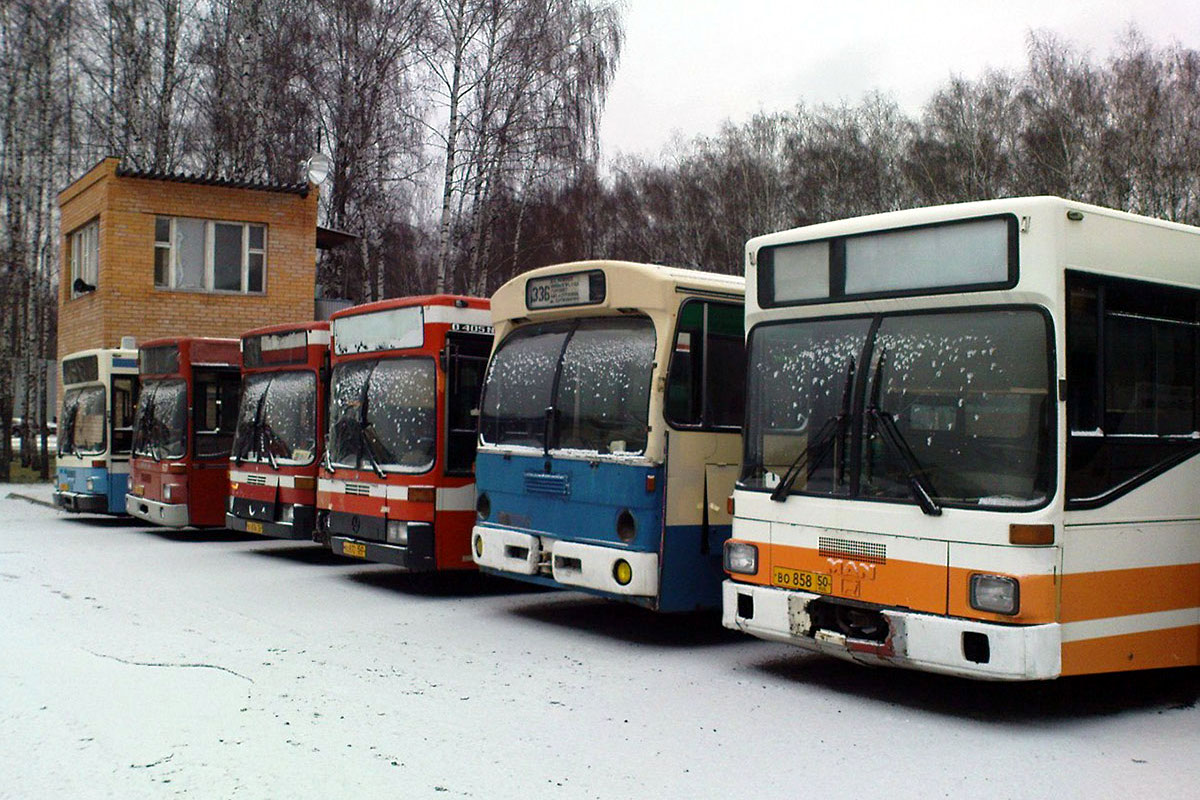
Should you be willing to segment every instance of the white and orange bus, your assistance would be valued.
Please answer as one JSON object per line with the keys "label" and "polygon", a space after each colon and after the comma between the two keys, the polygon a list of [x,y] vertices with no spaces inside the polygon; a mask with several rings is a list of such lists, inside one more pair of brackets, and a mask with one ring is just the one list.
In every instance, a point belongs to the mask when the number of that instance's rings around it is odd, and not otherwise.
{"label": "white and orange bus", "polygon": [[844,658],[986,679],[1023,679],[1200,664],[1200,229],[1049,197],[989,201],[903,211],[806,227],[752,239],[747,246],[748,387],[743,471],[734,493],[733,537],[726,546],[723,621],[727,627]]}
{"label": "white and orange bus", "polygon": [[318,528],[314,538],[328,543],[335,554],[399,566],[409,571],[474,569],[469,543],[475,504],[474,472],[478,400],[493,334],[487,299],[437,295],[386,300],[345,309],[332,315],[332,371],[328,417],[329,435],[317,488]]}

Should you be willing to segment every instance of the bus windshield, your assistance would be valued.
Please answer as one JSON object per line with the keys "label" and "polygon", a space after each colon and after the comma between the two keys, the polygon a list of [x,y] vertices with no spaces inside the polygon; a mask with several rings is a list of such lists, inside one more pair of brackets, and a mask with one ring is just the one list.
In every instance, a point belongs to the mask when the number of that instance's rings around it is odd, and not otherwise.
{"label": "bus windshield", "polygon": [[181,458],[186,454],[187,416],[187,383],[182,379],[145,380],[142,387],[134,425],[134,437],[133,450],[136,455],[146,456],[159,460],[163,458]]}
{"label": "bus windshield", "polygon": [[244,383],[233,447],[233,458],[237,461],[265,462],[274,465],[300,466],[312,463],[316,449],[316,375],[309,370],[248,375]]}
{"label": "bus windshield", "polygon": [[356,361],[337,365],[333,371],[330,416],[329,462],[334,467],[415,473],[425,472],[432,468],[436,454],[436,374],[433,360],[427,357],[405,357]]}
{"label": "bus windshield", "polygon": [[483,441],[493,444],[526,446],[548,449],[637,454],[645,451],[648,433],[648,404],[656,341],[653,323],[647,317],[602,317],[528,325],[514,330],[495,351],[485,384],[481,423]]}
{"label": "bus windshield", "polygon": [[[921,502],[915,495],[926,492],[936,504],[998,508],[1044,505],[1053,488],[1053,411],[1048,327],[1044,315],[1033,309],[1006,309],[892,315],[832,320],[810,320],[760,326],[751,338],[745,461],[741,483],[745,488],[775,490],[788,474],[788,492]],[[866,370],[856,362],[870,352]]]}
{"label": "bus windshield", "polygon": [[59,455],[99,455],[106,450],[106,400],[104,387],[99,385],[68,389],[64,396],[62,424],[59,431],[58,449]]}

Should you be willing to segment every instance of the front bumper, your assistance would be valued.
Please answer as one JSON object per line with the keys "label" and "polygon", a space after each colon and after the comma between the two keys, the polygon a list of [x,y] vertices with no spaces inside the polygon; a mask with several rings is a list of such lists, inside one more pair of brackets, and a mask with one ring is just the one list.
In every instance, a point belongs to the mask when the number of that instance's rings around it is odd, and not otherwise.
{"label": "front bumper", "polygon": [[131,494],[126,494],[126,512],[132,516],[159,525],[177,528],[187,527],[190,523],[189,511],[186,503],[180,504],[170,504],[148,499]]}
{"label": "front bumper", "polygon": [[432,526],[427,526],[428,534],[424,535],[409,528],[409,545],[387,544],[335,534],[329,534],[329,545],[333,553],[347,557],[396,566],[412,572],[425,572],[435,570],[437,566],[433,544],[433,533]]}
{"label": "front bumper", "polygon": [[825,595],[741,583],[727,579],[723,585],[723,626],[765,639],[792,644],[807,650],[868,664],[897,666],[978,679],[1003,680],[1031,680],[1055,678],[1061,674],[1061,627],[1056,623],[1033,625],[1008,625],[885,608],[876,609],[890,628],[885,642],[854,639],[836,631],[815,629],[807,608],[810,602],[832,600]]}
{"label": "front bumper", "polygon": [[[571,542],[485,525],[475,525],[472,532],[472,551],[476,564],[483,568],[516,576],[548,576],[564,587],[579,588],[620,597],[656,597],[659,591],[659,562],[657,553],[630,551],[618,547]],[[621,559],[631,566],[631,580],[623,585],[616,580],[616,565]]]}
{"label": "front bumper", "polygon": [[230,513],[225,514],[225,527],[231,531],[253,533],[273,538],[308,541],[312,540],[312,525],[311,520],[306,524],[300,519],[296,519],[292,524],[245,519]]}
{"label": "front bumper", "polygon": [[59,507],[69,512],[82,513],[109,513],[107,494],[84,493],[64,491],[55,491],[53,495],[53,502]]}

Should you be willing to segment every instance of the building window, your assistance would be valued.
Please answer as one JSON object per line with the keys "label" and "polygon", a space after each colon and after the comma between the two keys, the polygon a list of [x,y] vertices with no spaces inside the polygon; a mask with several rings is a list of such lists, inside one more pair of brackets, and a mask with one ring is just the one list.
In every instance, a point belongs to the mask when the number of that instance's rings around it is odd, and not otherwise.
{"label": "building window", "polygon": [[96,219],[76,230],[70,236],[70,253],[71,295],[73,299],[94,290],[98,284],[99,244],[99,220]]}
{"label": "building window", "polygon": [[183,218],[157,217],[155,228],[154,282],[157,288],[199,291],[245,293],[263,293],[265,281],[266,225]]}

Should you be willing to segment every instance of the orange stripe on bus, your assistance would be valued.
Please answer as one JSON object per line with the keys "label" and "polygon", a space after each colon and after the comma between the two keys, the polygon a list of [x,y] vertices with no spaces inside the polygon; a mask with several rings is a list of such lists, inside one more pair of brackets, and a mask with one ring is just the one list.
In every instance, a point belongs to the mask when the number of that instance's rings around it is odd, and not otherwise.
{"label": "orange stripe on bus", "polygon": [[1069,622],[1200,607],[1200,564],[1189,564],[1064,574],[1062,593],[1062,622]]}
{"label": "orange stripe on bus", "polygon": [[1062,675],[1070,675],[1196,665],[1200,663],[1200,625],[1188,626],[1069,642],[1062,644]]}
{"label": "orange stripe on bus", "polygon": [[821,556],[816,549],[782,545],[759,544],[760,568],[756,576],[737,575],[737,579],[770,586],[773,567],[779,567],[828,574],[833,578],[831,596],[939,614],[946,614],[946,567],[941,565],[890,559],[884,564]]}

